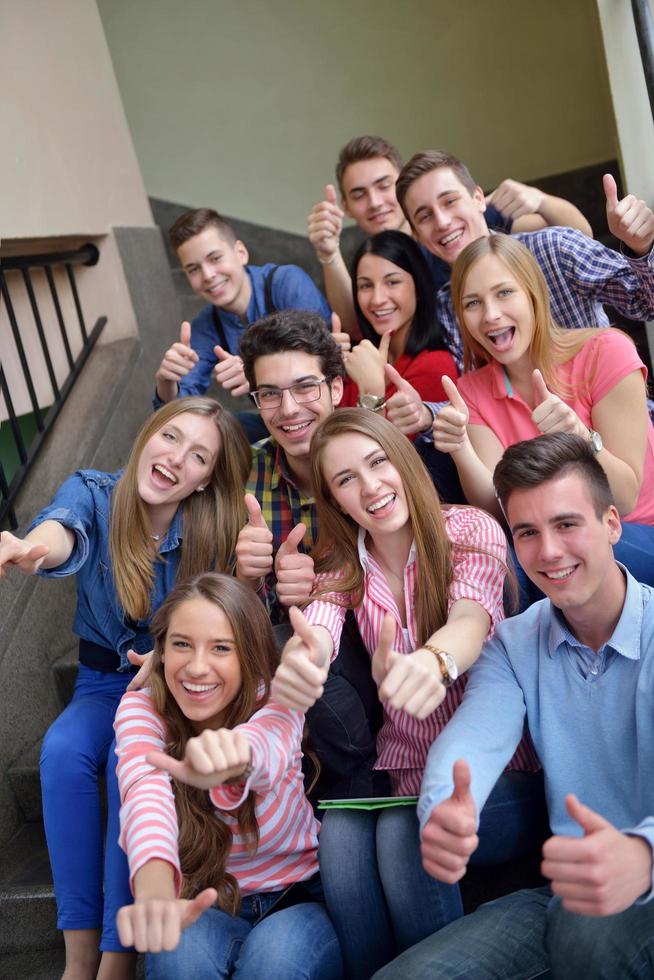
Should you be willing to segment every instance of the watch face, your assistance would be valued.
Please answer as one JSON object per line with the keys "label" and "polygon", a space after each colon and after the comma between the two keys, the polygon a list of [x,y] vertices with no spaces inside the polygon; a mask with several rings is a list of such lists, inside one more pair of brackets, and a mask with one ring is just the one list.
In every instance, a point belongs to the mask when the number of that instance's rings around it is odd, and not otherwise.
{"label": "watch face", "polygon": [[601,436],[599,432],[590,429],[590,442],[592,450],[596,453],[600,452],[603,448],[603,441]]}
{"label": "watch face", "polygon": [[445,661],[448,673],[452,681],[456,680],[458,677],[458,669],[455,661],[453,657],[449,654],[445,654]]}
{"label": "watch face", "polygon": [[361,407],[374,411],[383,406],[385,400],[384,396],[380,396],[371,394],[365,394],[361,396],[359,400]]}

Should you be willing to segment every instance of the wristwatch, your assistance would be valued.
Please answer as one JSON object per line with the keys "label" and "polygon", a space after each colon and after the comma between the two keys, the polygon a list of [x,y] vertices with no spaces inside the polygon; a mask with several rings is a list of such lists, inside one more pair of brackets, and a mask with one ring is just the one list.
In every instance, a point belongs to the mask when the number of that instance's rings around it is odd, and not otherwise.
{"label": "wristwatch", "polygon": [[594,454],[599,453],[603,448],[603,442],[601,434],[595,430],[589,429],[589,438],[590,446]]}
{"label": "wristwatch", "polygon": [[448,688],[456,681],[459,675],[458,668],[454,659],[449,653],[429,643],[425,643],[421,645],[435,655],[438,661],[441,673],[442,681],[444,687]]}
{"label": "wristwatch", "polygon": [[376,412],[380,412],[384,407],[386,402],[385,396],[372,394],[364,394],[359,396],[357,406],[363,408]]}

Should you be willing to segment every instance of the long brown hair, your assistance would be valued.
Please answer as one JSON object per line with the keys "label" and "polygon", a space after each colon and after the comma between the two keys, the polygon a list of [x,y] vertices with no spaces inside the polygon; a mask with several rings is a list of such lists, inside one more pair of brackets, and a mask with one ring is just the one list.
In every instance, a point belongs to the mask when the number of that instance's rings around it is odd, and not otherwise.
{"label": "long brown hair", "polygon": [[[495,256],[508,268],[529,296],[534,314],[534,329],[530,349],[534,366],[540,369],[548,389],[566,398],[573,394],[557,376],[557,368],[576,355],[586,343],[598,338],[597,327],[591,327],[573,330],[560,328],[552,318],[549,292],[546,280],[536,260],[527,248],[509,235],[494,234],[471,242],[462,252],[454,264],[451,280],[451,296],[460,327],[464,345],[464,371],[471,371],[489,362],[493,359],[472,336],[466,326],[463,296],[467,276],[473,265],[482,258],[489,255]],[[583,380],[588,385],[592,383],[592,376]]]}
{"label": "long brown hair", "polygon": [[136,620],[146,618],[150,612],[155,560],[160,560],[153,541],[147,509],[138,492],[138,466],[141,454],[148,441],[175,417],[188,412],[214,420],[219,436],[219,447],[214,465],[203,492],[194,492],[183,501],[183,533],[177,578],[181,580],[210,569],[226,571],[231,569],[238,534],[245,520],[244,489],[251,467],[251,449],[238,422],[213,399],[201,397],[187,397],[166,404],[146,421],[137,435],[126,467],[113,492],[110,534],[110,550],[114,583],[120,603],[129,617]]}
{"label": "long brown hair", "polygon": [[363,596],[364,578],[358,555],[357,543],[359,527],[351,517],[340,510],[334,501],[323,472],[324,452],[330,441],[339,436],[352,433],[360,434],[377,442],[402,479],[415,542],[418,573],[415,598],[418,642],[422,643],[447,621],[449,588],[453,577],[451,546],[446,533],[444,519],[434,484],[411,442],[394,426],[384,418],[364,409],[342,409],[323,420],[316,430],[311,442],[312,478],[317,509],[319,533],[313,552],[317,572],[345,572],[342,576],[330,576],[321,592],[352,593],[354,606],[359,604]]}
{"label": "long brown hair", "polygon": [[[179,605],[196,598],[203,598],[214,604],[224,613],[232,629],[241,671],[241,688],[235,700],[226,708],[223,727],[230,729],[247,721],[268,699],[272,675],[280,659],[266,609],[253,591],[230,576],[214,573],[205,573],[177,584],[153,617],[151,631],[154,641],[150,687],[154,706],[166,723],[167,733],[166,752],[178,759],[184,758],[186,742],[197,733],[178,705],[165,682],[163,660],[167,633],[172,616]],[[230,914],[237,915],[240,905],[240,894],[237,880],[225,870],[232,843],[232,831],[216,814],[207,792],[173,781],[179,828],[179,852],[183,878],[182,897],[192,897],[207,886],[218,890],[218,905]],[[239,832],[253,854],[258,846],[259,830],[256,818],[256,797],[253,791],[233,814],[238,820]]]}

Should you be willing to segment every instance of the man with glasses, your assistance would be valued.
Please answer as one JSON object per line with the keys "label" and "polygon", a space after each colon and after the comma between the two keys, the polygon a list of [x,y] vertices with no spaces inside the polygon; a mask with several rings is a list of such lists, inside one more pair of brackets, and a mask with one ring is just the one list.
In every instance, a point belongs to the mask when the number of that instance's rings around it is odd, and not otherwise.
{"label": "man with glasses", "polygon": [[[250,392],[271,437],[253,445],[253,465],[247,488],[248,522],[241,532],[237,546],[236,577],[258,591],[266,603],[274,623],[285,621],[287,608],[308,599],[314,582],[313,562],[308,553],[317,535],[316,511],[312,493],[310,469],[310,446],[312,435],[321,420],[331,414],[342,398],[344,369],[342,353],[322,317],[309,311],[286,310],[264,317],[244,331],[240,351]],[[368,658],[355,628],[349,627],[326,683],[324,695],[306,716],[323,771],[318,790],[319,796],[378,796],[386,790],[371,769],[376,757],[375,734],[379,719],[379,706]]]}

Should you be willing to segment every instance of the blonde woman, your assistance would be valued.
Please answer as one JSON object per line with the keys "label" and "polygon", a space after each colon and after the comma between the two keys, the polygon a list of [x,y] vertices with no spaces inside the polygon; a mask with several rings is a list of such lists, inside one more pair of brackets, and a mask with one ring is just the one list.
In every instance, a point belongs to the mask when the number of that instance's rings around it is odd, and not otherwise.
{"label": "blonde woman", "polygon": [[433,424],[435,447],[452,454],[468,501],[499,516],[491,475],[505,448],[517,442],[545,433],[567,431],[588,439],[607,477],[622,520],[622,537],[614,552],[639,580],[654,585],[654,566],[650,558],[654,542],[654,429],[648,415],[646,399],[646,369],[629,337],[613,328],[569,330],[559,328],[552,320],[546,282],[536,261],[525,247],[509,236],[497,235],[475,241],[462,252],[453,269],[452,296],[462,330],[466,373],[454,384],[444,381],[451,404],[440,411]]}
{"label": "blonde woman", "polygon": [[112,862],[121,855],[115,844],[116,827],[108,833],[105,902],[103,898],[103,827],[97,781],[108,763],[115,711],[130,678],[127,649],[143,653],[151,648],[149,620],[178,578],[209,569],[229,570],[243,517],[240,504],[250,465],[250,449],[237,423],[213,399],[189,397],[164,406],[141,426],[124,472],[78,471],[63,484],[50,504],[37,516],[24,540],[4,531],[0,539],[0,574],[13,565],[25,573],[53,577],[77,575],[77,608],[72,630],[80,637],[80,664],[72,702],[46,732],[40,759],[44,818],[58,909],[58,927],[63,930],[66,946],[66,980],[84,980],[95,973],[104,903],[108,912],[100,949],[108,953],[99,976],[118,976],[126,961],[115,955],[122,952],[113,921],[120,899],[112,900],[112,887],[120,891],[122,875]]}

